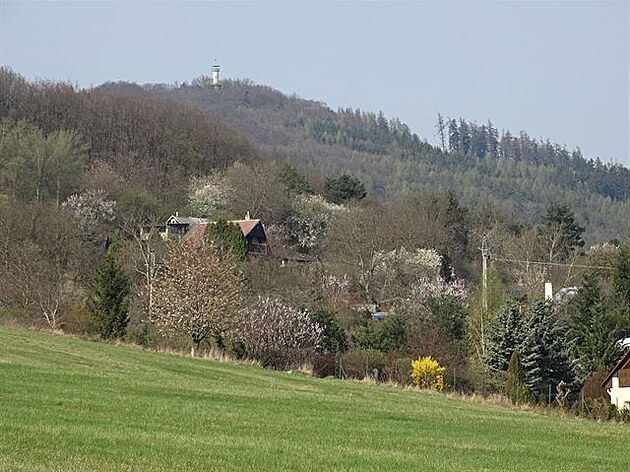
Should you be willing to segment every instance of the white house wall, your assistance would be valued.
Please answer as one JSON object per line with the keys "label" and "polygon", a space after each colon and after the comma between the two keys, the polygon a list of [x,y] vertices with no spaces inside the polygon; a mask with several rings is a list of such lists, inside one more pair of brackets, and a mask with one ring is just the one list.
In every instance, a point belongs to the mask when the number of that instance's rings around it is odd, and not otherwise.
{"label": "white house wall", "polygon": [[630,410],[630,387],[619,387],[619,381],[618,377],[612,377],[612,388],[608,389],[612,404],[616,405],[618,409],[626,408]]}

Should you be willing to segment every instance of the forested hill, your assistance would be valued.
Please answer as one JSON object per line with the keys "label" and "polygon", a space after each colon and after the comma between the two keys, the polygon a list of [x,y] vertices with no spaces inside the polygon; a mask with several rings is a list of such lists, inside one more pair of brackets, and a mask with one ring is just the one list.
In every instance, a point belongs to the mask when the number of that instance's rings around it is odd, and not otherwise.
{"label": "forested hill", "polygon": [[585,238],[590,244],[626,236],[630,219],[630,168],[585,159],[579,151],[570,151],[549,142],[536,141],[524,133],[501,132],[490,122],[479,125],[459,119],[440,119],[437,125],[439,146],[430,145],[397,119],[358,110],[332,110],[319,102],[287,96],[276,90],[246,81],[225,81],[220,91],[207,87],[203,78],[184,85],[139,85],[127,83],[108,83],[94,89],[78,90],[68,84],[51,82],[30,82],[8,69],[0,68],[0,118],[21,121],[34,128],[21,130],[33,139],[23,141],[25,146],[61,130],[74,130],[90,150],[86,161],[82,158],[80,169],[90,169],[87,174],[71,170],[71,164],[48,161],[27,162],[16,153],[1,169],[2,187],[16,199],[65,199],[80,187],[104,189],[119,202],[127,202],[133,207],[152,206],[159,215],[182,208],[187,202],[190,177],[207,175],[238,161],[251,162],[267,156],[291,163],[305,172],[317,189],[325,178],[347,172],[359,178],[372,196],[390,199],[426,192],[453,191],[464,205],[473,208],[498,209],[520,221],[538,222],[550,203],[568,203],[586,229]]}
{"label": "forested hill", "polygon": [[548,204],[559,202],[567,203],[574,209],[579,220],[587,224],[587,241],[596,242],[621,237],[627,232],[630,219],[630,169],[585,158],[578,150],[571,151],[551,142],[534,140],[525,133],[501,132],[490,122],[479,125],[459,119],[436,118],[438,146],[430,145],[397,119],[389,119],[381,114],[349,109],[334,111],[319,102],[287,96],[276,90],[246,81],[225,81],[220,91],[207,88],[202,79],[178,86],[163,85],[105,84],[102,89],[113,89],[134,95],[150,95],[199,106],[221,122],[244,133],[257,146],[282,159],[322,177],[349,172],[360,178],[373,196],[392,198],[420,191],[453,190],[465,205],[487,207],[495,206],[518,218],[536,222]]}
{"label": "forested hill", "polygon": [[[260,153],[244,136],[194,107],[154,98],[142,93],[142,88],[135,86],[139,93],[128,93],[134,89],[127,86],[118,91],[100,89],[78,90],[69,84],[60,82],[30,82],[9,69],[0,67],[0,194],[10,195],[16,201],[29,202],[33,200],[43,202],[52,197],[59,202],[81,189],[98,188],[115,197],[118,202],[133,207],[150,207],[153,214],[178,209],[186,199],[189,175],[203,175],[228,166],[237,161],[246,162],[258,160]],[[68,158],[71,147],[75,151],[72,159]]]}

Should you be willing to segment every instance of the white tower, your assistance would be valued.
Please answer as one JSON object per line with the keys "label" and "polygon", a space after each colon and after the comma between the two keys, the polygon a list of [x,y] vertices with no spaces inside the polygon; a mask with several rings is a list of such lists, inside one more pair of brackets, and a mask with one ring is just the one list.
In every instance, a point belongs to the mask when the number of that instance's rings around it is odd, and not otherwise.
{"label": "white tower", "polygon": [[212,77],[211,84],[213,89],[219,89],[221,88],[220,77],[220,67],[216,59],[215,59],[214,63],[212,67]]}

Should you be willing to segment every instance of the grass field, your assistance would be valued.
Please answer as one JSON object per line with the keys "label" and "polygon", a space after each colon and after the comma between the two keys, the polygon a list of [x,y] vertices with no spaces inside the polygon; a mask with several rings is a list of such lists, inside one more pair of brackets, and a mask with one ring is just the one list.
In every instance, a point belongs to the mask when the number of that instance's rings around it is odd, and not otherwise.
{"label": "grass field", "polygon": [[371,470],[477,470],[630,471],[630,426],[548,416],[496,406],[491,406],[388,386],[310,378],[303,375],[266,371],[256,367],[186,358],[0,326],[0,471],[162,471]]}

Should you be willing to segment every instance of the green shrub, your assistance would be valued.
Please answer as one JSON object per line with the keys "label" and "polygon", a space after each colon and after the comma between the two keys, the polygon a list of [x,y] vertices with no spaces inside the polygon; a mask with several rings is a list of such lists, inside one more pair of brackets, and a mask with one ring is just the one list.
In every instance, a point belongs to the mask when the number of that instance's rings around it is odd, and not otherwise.
{"label": "green shrub", "polygon": [[8,325],[20,325],[25,326],[30,324],[32,320],[32,317],[29,313],[22,309],[16,308],[2,308],[0,311],[0,323]]}
{"label": "green shrub", "polygon": [[314,311],[308,313],[311,321],[319,325],[323,329],[322,338],[318,351],[324,353],[330,353],[345,352],[348,347],[347,339],[345,333],[339,325],[337,313],[333,310],[322,307]]}
{"label": "green shrub", "polygon": [[617,407],[613,404],[611,404],[609,400],[604,398],[595,398],[593,399],[582,399],[577,405],[577,414],[581,416],[601,421],[607,421],[613,419],[617,419],[618,413]]}
{"label": "green shrub", "polygon": [[159,334],[155,326],[149,323],[132,323],[127,327],[126,340],[129,342],[142,347],[147,348],[153,347],[157,345],[160,338]]}
{"label": "green shrub", "polygon": [[360,349],[371,350],[378,350],[384,353],[403,350],[406,346],[406,327],[403,319],[399,316],[388,316],[382,320],[373,320],[368,314],[364,319],[361,325],[352,336],[353,345]]}
{"label": "green shrub", "polygon": [[387,381],[393,382],[402,385],[409,385],[411,382],[411,365],[412,359],[407,357],[403,357],[401,358],[397,358],[389,359],[383,369],[384,375]]}
{"label": "green shrub", "polygon": [[486,373],[479,370],[468,364],[465,364],[459,367],[447,367],[444,375],[445,389],[450,391],[454,391],[469,394],[482,392],[485,388],[486,393],[491,392],[501,391],[505,383],[504,378],[500,383],[501,389],[496,388],[494,379]]}
{"label": "green shrub", "polygon": [[624,408],[618,411],[618,417],[621,422],[626,423],[630,423],[630,409],[626,408]]}
{"label": "green shrub", "polygon": [[313,375],[318,378],[337,376],[337,358],[335,354],[329,353],[316,353],[313,357]]}
{"label": "green shrub", "polygon": [[64,332],[75,334],[81,336],[91,336],[98,335],[100,330],[100,325],[93,313],[84,306],[76,304],[70,307],[63,315],[63,328]]}
{"label": "green shrub", "polygon": [[208,224],[205,231],[204,237],[206,241],[214,243],[223,253],[231,255],[235,260],[241,262],[245,260],[246,256],[246,243],[240,228],[235,224],[221,218],[213,224]]}
{"label": "green shrub", "polygon": [[387,363],[387,359],[385,354],[375,349],[361,349],[359,350],[352,350],[343,355],[340,359],[340,377],[345,378],[358,379],[371,378],[375,380],[385,380],[384,369]]}

